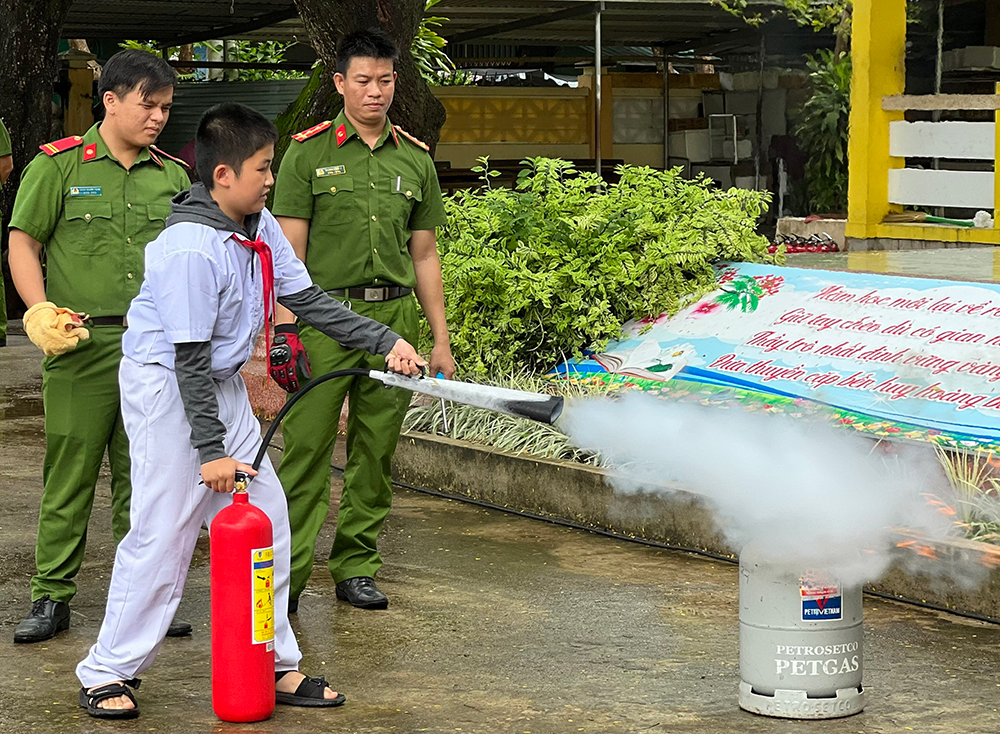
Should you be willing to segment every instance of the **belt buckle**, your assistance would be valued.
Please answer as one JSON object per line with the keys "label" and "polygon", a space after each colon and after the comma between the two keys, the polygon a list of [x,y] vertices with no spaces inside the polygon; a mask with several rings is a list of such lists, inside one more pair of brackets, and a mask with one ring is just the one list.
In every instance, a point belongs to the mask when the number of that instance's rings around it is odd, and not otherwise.
{"label": "belt buckle", "polygon": [[386,289],[382,287],[366,287],[364,290],[364,300],[368,302],[378,302],[385,301]]}

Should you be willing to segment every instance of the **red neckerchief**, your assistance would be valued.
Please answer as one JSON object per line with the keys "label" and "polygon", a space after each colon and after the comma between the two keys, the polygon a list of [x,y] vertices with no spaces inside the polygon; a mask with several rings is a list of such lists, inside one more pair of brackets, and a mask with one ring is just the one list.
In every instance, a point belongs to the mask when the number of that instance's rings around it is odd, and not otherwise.
{"label": "red neckerchief", "polygon": [[274,277],[273,256],[270,247],[259,236],[255,241],[248,240],[234,233],[233,237],[236,241],[257,253],[261,263],[265,322],[264,326],[266,351],[269,355],[270,347],[270,330],[269,325],[273,310],[276,306],[276,300],[274,288]]}

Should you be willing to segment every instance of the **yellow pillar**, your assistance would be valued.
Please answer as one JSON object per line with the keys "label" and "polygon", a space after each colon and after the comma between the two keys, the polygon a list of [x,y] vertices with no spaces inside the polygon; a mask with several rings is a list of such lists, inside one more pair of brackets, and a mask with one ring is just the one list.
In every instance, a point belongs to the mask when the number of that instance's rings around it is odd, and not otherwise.
{"label": "yellow pillar", "polygon": [[888,202],[888,169],[904,167],[903,159],[889,157],[889,122],[903,119],[903,112],[887,112],[882,109],[882,96],[904,93],[905,82],[906,0],[854,0],[852,23],[852,75],[849,154],[848,221],[845,235],[854,238],[876,237],[876,227],[890,210]]}

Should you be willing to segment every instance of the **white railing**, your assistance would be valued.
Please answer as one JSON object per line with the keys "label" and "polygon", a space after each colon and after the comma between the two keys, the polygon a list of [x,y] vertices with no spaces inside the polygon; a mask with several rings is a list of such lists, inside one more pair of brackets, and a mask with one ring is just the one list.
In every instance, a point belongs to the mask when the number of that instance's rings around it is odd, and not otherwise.
{"label": "white railing", "polygon": [[[898,158],[933,158],[960,161],[980,161],[991,164],[994,170],[956,170],[954,165],[948,170],[912,168],[891,168],[888,172],[888,201],[893,204],[915,206],[951,207],[992,210],[996,208],[997,126],[995,122],[968,122],[962,121],[916,122],[894,121],[889,123],[889,155]],[[997,109],[1000,98],[996,95],[939,95],[913,96],[900,95],[883,99],[883,109],[890,110]]]}

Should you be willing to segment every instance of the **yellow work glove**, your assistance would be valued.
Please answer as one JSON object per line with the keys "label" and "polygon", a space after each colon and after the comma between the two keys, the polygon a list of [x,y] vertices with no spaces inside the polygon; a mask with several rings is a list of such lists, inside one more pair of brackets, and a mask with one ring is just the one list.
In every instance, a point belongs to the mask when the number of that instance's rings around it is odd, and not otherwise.
{"label": "yellow work glove", "polygon": [[47,301],[36,304],[27,310],[23,318],[24,329],[30,340],[48,356],[60,355],[75,348],[80,340],[89,338],[89,331],[82,326],[83,322],[80,314],[68,309],[58,307]]}

